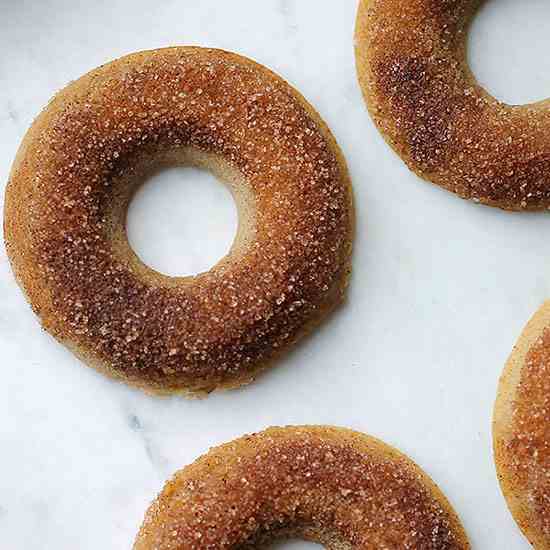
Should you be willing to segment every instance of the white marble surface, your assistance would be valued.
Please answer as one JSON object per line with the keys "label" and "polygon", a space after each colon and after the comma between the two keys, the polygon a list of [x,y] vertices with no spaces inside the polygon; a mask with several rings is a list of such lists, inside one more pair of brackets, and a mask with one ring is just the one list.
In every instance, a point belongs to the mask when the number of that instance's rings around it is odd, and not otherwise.
{"label": "white marble surface", "polygon": [[[29,123],[56,90],[102,62],[136,50],[175,44],[199,44],[226,48],[254,57],[294,83],[327,120],[345,152],[354,182],[358,216],[354,277],[348,306],[286,360],[246,390],[211,396],[208,400],[155,399],[105,379],[82,365],[41,330],[13,280],[4,250],[0,249],[0,547],[12,550],[129,548],[147,505],[169,475],[213,445],[273,424],[337,423],[379,436],[410,455],[438,481],[462,517],[476,549],[520,550],[528,548],[508,513],[497,484],[491,458],[490,419],[499,374],[523,324],[550,293],[550,216],[508,214],[464,202],[415,178],[385,145],[366,114],[354,73],[352,38],[356,0],[0,0],[0,185],[4,186],[17,147]],[[499,97],[519,101],[550,96],[549,6],[544,0],[529,0],[530,12],[513,0],[491,1],[474,25],[472,63],[481,80]],[[234,228],[234,213],[227,197],[207,184],[190,203],[176,184],[143,192],[166,207],[166,220],[155,230],[155,200],[136,204],[131,231],[137,247],[146,255],[146,230],[160,239],[164,234],[189,231],[175,216],[174,201],[186,217],[190,204],[209,209],[216,221],[208,226],[213,242],[202,241],[199,247],[178,246],[181,263],[166,263],[178,240],[150,259],[169,270],[196,269],[194,250],[213,263],[224,250],[215,235],[220,234],[226,241]]]}

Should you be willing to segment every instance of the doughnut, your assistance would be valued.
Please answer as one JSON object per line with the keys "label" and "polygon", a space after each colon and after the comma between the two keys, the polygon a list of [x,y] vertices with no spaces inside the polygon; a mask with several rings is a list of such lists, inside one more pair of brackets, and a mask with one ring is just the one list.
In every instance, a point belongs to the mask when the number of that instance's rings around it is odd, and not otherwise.
{"label": "doughnut", "polygon": [[493,428],[494,454],[497,471],[502,490],[512,513],[521,530],[537,550],[550,550],[550,302],[547,302],[530,321],[515,347],[502,375],[495,407]]}
{"label": "doughnut", "polygon": [[416,175],[467,199],[508,210],[540,210],[550,208],[550,101],[545,101],[522,106],[505,104],[495,99],[478,84],[467,63],[467,30],[483,0],[360,0],[356,26],[356,63],[359,80],[371,117],[386,141]]}
{"label": "doughnut", "polygon": [[381,549],[463,550],[471,548],[461,523],[448,501],[431,479],[415,464],[401,453],[376,439],[347,429],[324,426],[303,426],[299,427],[270,428],[263,432],[247,436],[213,449],[175,475],[148,510],[135,542],[134,550],[173,550],[249,548],[262,548],[273,540],[296,537],[320,543],[330,550]]}
{"label": "doughnut", "polygon": [[[344,299],[349,276],[353,228],[352,191],[345,159],[324,121],[297,91],[267,68],[234,53],[196,47],[175,47],[132,54],[91,71],[59,92],[37,118],[25,136],[13,164],[5,199],[5,242],[15,276],[44,328],[89,366],[150,393],[202,396],[216,389],[234,388],[248,383],[312,329]],[[239,227],[231,251],[209,271],[193,277],[168,277],[145,266],[129,246],[125,226],[128,204],[139,185],[156,170],[175,165],[191,165],[209,170],[231,189],[239,212]]]}

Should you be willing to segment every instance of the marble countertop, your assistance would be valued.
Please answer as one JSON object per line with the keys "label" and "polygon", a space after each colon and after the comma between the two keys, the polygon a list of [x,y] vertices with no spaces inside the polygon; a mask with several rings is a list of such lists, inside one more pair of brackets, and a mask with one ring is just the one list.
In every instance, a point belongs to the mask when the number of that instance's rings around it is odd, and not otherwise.
{"label": "marble countertop", "polygon": [[[549,214],[511,214],[470,204],[417,179],[386,146],[368,117],[355,76],[352,35],[357,1],[281,0],[167,0],[160,2],[126,0],[86,2],[1,0],[0,15],[0,202],[17,147],[34,116],[56,91],[91,68],[131,51],[177,44],[200,44],[232,50],[256,59],[288,79],[313,103],[333,130],[347,157],[354,185],[358,218],[354,274],[348,304],[281,364],[248,388],[195,401],[153,398],[106,379],[85,367],[41,330],[13,279],[4,250],[0,247],[0,525],[0,547],[12,550],[129,548],[148,505],[170,475],[213,445],[270,425],[324,423],[347,426],[379,437],[410,455],[438,482],[461,516],[475,548],[517,550],[528,548],[507,510],[495,477],[491,449],[491,415],[499,374],[525,322],[550,294]],[[497,10],[492,1],[473,28],[472,65],[483,83],[490,82],[495,93],[517,94],[524,101],[531,92],[550,88],[550,62],[547,58],[549,32],[529,50],[550,15],[550,5],[534,1],[531,15],[539,24],[526,31],[517,2],[502,0]],[[232,231],[230,215],[221,218],[222,230]],[[213,209],[223,197],[212,193]]]}

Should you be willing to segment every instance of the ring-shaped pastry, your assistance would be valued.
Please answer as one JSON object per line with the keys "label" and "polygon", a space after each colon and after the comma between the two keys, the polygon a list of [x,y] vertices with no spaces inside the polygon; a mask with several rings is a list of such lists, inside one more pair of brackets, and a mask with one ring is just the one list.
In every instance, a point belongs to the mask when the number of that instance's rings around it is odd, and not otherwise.
{"label": "ring-shaped pastry", "polygon": [[550,302],[547,302],[529,322],[514,349],[501,378],[495,407],[493,435],[494,441],[494,455],[500,484],[514,518],[526,536],[537,550],[550,550]]}
{"label": "ring-shaped pastry", "polygon": [[[151,392],[204,394],[218,388],[232,388],[249,382],[342,301],[349,277],[353,219],[351,186],[344,158],[330,131],[307,101],[285,81],[261,65],[230,52],[192,47],[177,47],[131,54],[92,71],[58,93],[33,124],[23,140],[12,169],[5,200],[5,236],[8,253],[17,279],[45,328],[87,363],[100,371]],[[188,278],[167,277],[145,266],[130,248],[124,227],[128,203],[138,187],[152,171],[174,164],[198,166],[210,170],[229,186],[238,206],[240,222],[237,236],[230,253],[208,272]]]}
{"label": "ring-shaped pastry", "polygon": [[550,208],[550,100],[520,106],[506,104],[495,99],[478,84],[468,65],[466,41],[468,28],[482,0],[361,0],[357,17],[356,34],[356,52],[358,76],[372,119],[387,142],[416,174],[464,198],[509,210],[537,210]]}
{"label": "ring-shaped pastry", "polygon": [[448,501],[429,477],[406,456],[378,440],[350,430],[324,426],[271,428],[260,433],[244,437],[216,448],[176,474],[149,509],[133,550],[212,550],[247,548],[263,548],[265,544],[279,538],[297,537],[320,543],[330,550],[416,549],[429,550],[468,550],[470,546],[460,522]]}

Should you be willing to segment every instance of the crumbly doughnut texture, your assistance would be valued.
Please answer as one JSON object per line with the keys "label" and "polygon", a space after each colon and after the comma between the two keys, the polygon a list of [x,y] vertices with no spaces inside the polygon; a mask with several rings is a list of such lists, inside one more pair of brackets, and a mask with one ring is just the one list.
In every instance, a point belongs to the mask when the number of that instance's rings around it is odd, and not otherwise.
{"label": "crumbly doughnut texture", "polygon": [[495,460],[500,484],[514,518],[533,546],[539,550],[550,550],[550,302],[547,302],[530,321],[515,347],[501,378],[495,409],[493,431]]}
{"label": "crumbly doughnut texture", "polygon": [[466,39],[469,26],[483,0],[360,0],[356,29],[356,53],[358,77],[372,118],[386,141],[417,175],[467,199],[508,210],[537,210],[550,208],[550,100],[521,106],[510,105],[497,101],[478,84],[467,64]]}
{"label": "crumbly doughnut texture", "polygon": [[466,535],[452,507],[438,488],[419,467],[401,453],[378,440],[350,430],[325,426],[304,426],[300,427],[273,428],[241,438],[216,448],[176,474],[149,509],[133,550],[170,550],[258,548],[278,538],[298,537],[320,543],[330,550],[377,550],[381,549],[464,550],[470,548]]}
{"label": "crumbly doughnut texture", "polygon": [[[6,245],[15,275],[44,328],[88,364],[109,375],[151,392],[203,395],[217,388],[233,388],[247,383],[314,326],[343,299],[349,276],[353,223],[353,213],[350,180],[342,153],[322,119],[298,92],[268,69],[231,52],[193,47],[176,47],[132,54],[90,72],[58,93],[35,121],[20,146],[7,187],[4,219]],[[137,188],[153,171],[176,164],[198,166],[211,171],[230,187],[239,211],[239,231],[230,253],[208,272],[195,277],[169,278],[145,266],[130,248],[125,229],[127,207]]]}

